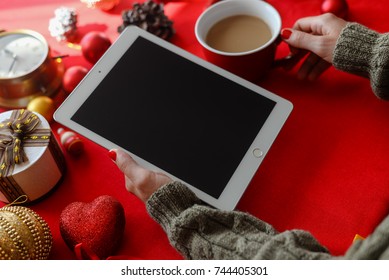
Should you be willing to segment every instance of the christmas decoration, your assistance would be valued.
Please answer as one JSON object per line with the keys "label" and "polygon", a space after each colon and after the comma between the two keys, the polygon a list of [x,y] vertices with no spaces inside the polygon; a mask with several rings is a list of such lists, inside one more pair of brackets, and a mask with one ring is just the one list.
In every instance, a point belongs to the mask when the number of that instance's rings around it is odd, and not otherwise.
{"label": "christmas decoration", "polygon": [[0,208],[0,260],[40,260],[48,258],[52,247],[52,235],[49,227],[45,221],[35,212],[27,207],[19,206],[14,206],[13,204]]}
{"label": "christmas decoration", "polygon": [[68,205],[62,212],[60,216],[60,231],[63,238],[69,248],[79,253],[78,257],[84,259],[105,259],[113,254],[119,245],[123,236],[125,225],[125,216],[123,206],[114,198],[108,195],[104,195],[98,197],[90,203],[74,202]]}
{"label": "christmas decoration", "polygon": [[27,110],[39,113],[41,115],[49,122],[53,122],[53,115],[56,108],[54,102],[50,97],[44,96],[39,96],[34,98],[29,102],[27,106]]}
{"label": "christmas decoration", "polygon": [[82,3],[86,4],[88,8],[98,8],[102,10],[107,11],[112,9],[121,2],[119,1],[121,0],[80,0]]}
{"label": "christmas decoration", "polygon": [[87,61],[91,62],[92,64],[96,63],[105,52],[111,45],[111,41],[110,40],[104,33],[95,31],[90,31],[92,32],[87,33],[81,40],[80,44],[83,55]]}
{"label": "christmas decoration", "polygon": [[56,38],[59,41],[63,41],[72,39],[75,35],[77,30],[77,13],[73,8],[61,7],[54,11],[55,17],[49,20],[49,29],[51,36]]}
{"label": "christmas decoration", "polygon": [[332,13],[337,16],[342,18],[346,18],[348,13],[348,5],[346,1],[347,0],[324,0],[321,7],[321,13]]}
{"label": "christmas decoration", "polygon": [[8,111],[0,114],[0,188],[0,200],[4,202],[9,203],[21,196],[26,195],[30,201],[36,200],[49,192],[60,180],[65,170],[65,164],[62,152],[51,131],[50,126],[46,119],[40,115],[24,109]]}
{"label": "christmas decoration", "polygon": [[118,32],[121,33],[127,26],[131,25],[135,25],[149,32],[166,40],[171,38],[175,32],[173,28],[173,23],[164,13],[164,5],[149,0],[142,4],[135,3],[132,10],[126,10],[122,12],[123,24],[118,27]]}
{"label": "christmas decoration", "polygon": [[84,145],[81,139],[73,132],[64,130],[63,128],[59,128],[57,132],[59,135],[61,144],[70,154],[74,155],[78,155],[82,153],[84,148]]}
{"label": "christmas decoration", "polygon": [[73,91],[79,83],[85,76],[88,72],[89,70],[86,68],[82,66],[70,66],[65,72],[62,81],[62,86],[66,93],[69,93]]}

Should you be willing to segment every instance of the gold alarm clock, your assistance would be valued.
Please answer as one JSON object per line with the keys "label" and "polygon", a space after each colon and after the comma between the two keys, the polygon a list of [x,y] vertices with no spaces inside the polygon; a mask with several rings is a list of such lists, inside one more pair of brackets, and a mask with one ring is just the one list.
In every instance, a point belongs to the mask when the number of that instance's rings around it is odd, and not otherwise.
{"label": "gold alarm clock", "polygon": [[26,107],[29,101],[38,96],[51,96],[57,92],[61,85],[64,68],[62,60],[51,56],[49,45],[43,36],[36,31],[24,29],[12,30],[14,31],[0,32],[0,106],[11,108],[22,108]]}

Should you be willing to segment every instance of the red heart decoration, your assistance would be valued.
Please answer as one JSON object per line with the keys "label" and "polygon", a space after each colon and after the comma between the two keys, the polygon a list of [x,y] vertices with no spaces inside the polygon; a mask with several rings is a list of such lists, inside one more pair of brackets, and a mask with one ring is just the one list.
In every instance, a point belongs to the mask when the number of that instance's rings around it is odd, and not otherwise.
{"label": "red heart decoration", "polygon": [[[93,201],[89,203],[79,202],[74,202],[68,205],[62,212],[60,216],[60,229],[61,235],[67,245],[73,250],[76,246],[81,244],[85,251],[96,255],[101,259],[105,259],[113,254],[120,243],[124,232],[125,224],[125,216],[123,206],[115,198],[105,195],[97,198]],[[83,258],[90,258],[90,257],[83,254]]]}

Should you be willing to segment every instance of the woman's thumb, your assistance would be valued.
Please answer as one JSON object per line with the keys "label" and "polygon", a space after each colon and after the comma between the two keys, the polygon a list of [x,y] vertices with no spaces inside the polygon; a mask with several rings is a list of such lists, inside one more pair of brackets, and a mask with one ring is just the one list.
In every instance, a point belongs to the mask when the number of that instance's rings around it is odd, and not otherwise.
{"label": "woman's thumb", "polygon": [[134,160],[133,160],[131,156],[122,150],[120,149],[111,149],[108,154],[111,159],[115,162],[119,169],[127,175],[131,175],[132,171],[139,166],[138,165]]}

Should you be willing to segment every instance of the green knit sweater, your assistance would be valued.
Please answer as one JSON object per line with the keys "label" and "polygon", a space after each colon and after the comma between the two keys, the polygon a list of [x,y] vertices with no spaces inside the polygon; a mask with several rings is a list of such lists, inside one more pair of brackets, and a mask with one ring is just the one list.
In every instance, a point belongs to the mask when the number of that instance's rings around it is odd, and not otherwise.
{"label": "green knit sweater", "polygon": [[[173,182],[162,187],[151,196],[147,203],[148,212],[164,229],[172,245],[187,259],[301,259],[337,259],[341,258],[352,259],[389,259],[389,218],[385,219],[372,235],[362,241],[356,241],[344,256],[332,256],[309,232],[301,230],[295,230],[279,232],[270,225],[249,214],[238,211],[222,211],[203,204],[186,186],[179,182]],[[334,65],[339,69],[371,77],[374,92],[381,98],[389,98],[388,76],[389,66],[388,58],[389,54],[389,35],[381,35],[353,22],[347,25],[339,38],[334,55]]]}
{"label": "green knit sweater", "polygon": [[269,224],[247,213],[236,211],[222,211],[205,205],[182,183],[176,181],[162,187],[151,196],[147,203],[148,212],[162,227],[166,232],[172,246],[176,248],[185,259],[212,259],[216,260],[249,259],[282,260],[338,259],[342,258],[349,259],[389,259],[389,218],[385,219],[377,229],[367,239],[355,241],[344,257],[332,256],[309,232],[301,230],[294,230],[282,232],[278,232]]}
{"label": "green knit sweater", "polygon": [[371,86],[375,94],[382,99],[389,100],[389,33],[381,34],[369,29],[368,28],[356,23],[349,23],[343,30],[337,42],[334,53],[333,64],[337,69],[370,78]]}

